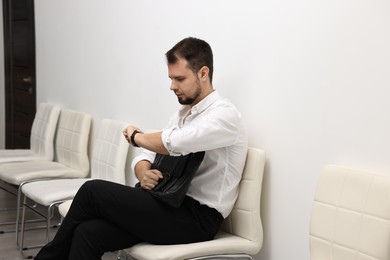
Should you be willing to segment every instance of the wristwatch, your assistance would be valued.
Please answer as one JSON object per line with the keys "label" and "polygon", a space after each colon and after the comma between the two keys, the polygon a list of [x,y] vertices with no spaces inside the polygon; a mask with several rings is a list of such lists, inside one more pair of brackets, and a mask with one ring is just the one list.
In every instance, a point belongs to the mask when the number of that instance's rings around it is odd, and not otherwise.
{"label": "wristwatch", "polygon": [[131,144],[135,147],[140,147],[136,144],[135,139],[135,135],[139,133],[143,133],[137,130],[134,130],[130,138]]}

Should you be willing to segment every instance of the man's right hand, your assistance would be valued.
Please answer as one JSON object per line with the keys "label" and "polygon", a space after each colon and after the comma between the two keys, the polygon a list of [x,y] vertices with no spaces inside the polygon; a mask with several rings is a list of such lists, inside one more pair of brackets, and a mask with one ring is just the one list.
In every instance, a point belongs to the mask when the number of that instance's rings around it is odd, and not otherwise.
{"label": "man's right hand", "polygon": [[162,173],[159,171],[155,169],[150,169],[145,171],[144,171],[141,178],[139,179],[140,185],[143,189],[150,190],[154,189],[159,182],[163,177]]}

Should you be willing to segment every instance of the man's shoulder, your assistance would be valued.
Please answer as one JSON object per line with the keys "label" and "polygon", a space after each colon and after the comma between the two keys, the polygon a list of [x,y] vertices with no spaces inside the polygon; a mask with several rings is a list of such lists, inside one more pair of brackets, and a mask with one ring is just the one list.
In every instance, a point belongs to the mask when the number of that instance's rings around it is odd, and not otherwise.
{"label": "man's shoulder", "polygon": [[220,96],[213,104],[214,107],[217,108],[231,109],[232,110],[238,111],[238,110],[234,103],[229,99],[225,97]]}

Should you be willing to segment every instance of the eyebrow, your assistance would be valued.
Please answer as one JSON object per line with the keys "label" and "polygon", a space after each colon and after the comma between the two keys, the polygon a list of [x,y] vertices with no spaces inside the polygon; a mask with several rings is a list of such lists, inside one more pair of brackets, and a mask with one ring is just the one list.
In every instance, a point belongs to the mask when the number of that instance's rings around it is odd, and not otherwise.
{"label": "eyebrow", "polygon": [[176,79],[177,80],[184,79],[187,77],[183,76],[169,76],[170,79]]}

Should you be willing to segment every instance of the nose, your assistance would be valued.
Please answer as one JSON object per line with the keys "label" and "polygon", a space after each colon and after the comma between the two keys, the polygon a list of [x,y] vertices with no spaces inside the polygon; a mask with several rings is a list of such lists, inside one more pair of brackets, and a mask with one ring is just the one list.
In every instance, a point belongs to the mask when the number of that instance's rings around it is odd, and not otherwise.
{"label": "nose", "polygon": [[171,81],[170,90],[176,90],[177,88],[177,87],[173,80]]}

